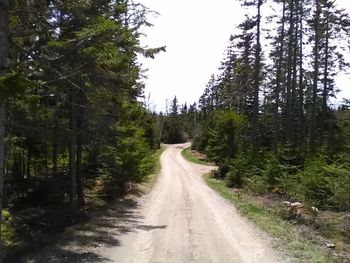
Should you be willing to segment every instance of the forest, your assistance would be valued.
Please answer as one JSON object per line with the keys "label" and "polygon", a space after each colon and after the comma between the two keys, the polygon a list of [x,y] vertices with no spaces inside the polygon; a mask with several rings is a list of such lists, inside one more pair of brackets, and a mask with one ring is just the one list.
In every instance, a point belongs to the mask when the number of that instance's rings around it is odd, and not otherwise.
{"label": "forest", "polygon": [[[232,35],[217,75],[212,75],[198,103],[179,105],[176,96],[170,105],[170,113],[164,127],[163,140],[170,142],[177,142],[192,138],[192,148],[206,154],[209,160],[219,165],[219,170],[214,176],[224,180],[229,187],[243,188],[258,193],[277,192],[319,209],[337,211],[350,211],[350,100],[337,97],[339,90],[335,80],[339,74],[349,72],[350,52],[350,17],[346,10],[337,8],[337,1],[323,0],[298,1],[300,0],[251,1],[240,1],[246,12],[245,20],[239,24],[236,34]],[[273,15],[266,8],[273,10]],[[348,89],[345,83],[343,89]]]}
{"label": "forest", "polygon": [[[126,192],[126,185],[144,181],[153,170],[156,161],[153,154],[159,147],[157,128],[157,116],[148,112],[141,101],[143,94],[143,70],[138,60],[138,55],[153,59],[157,53],[165,51],[165,47],[149,48],[141,46],[140,39],[142,28],[150,26],[145,17],[152,12],[142,5],[128,0],[58,1],[33,0],[29,1],[15,1],[0,0],[0,197],[0,237],[2,248],[16,246],[20,238],[36,236],[35,229],[42,232],[53,221],[72,221],[83,209],[88,193],[114,200]],[[42,214],[37,213],[36,207],[46,208]],[[54,214],[42,222],[50,214]]]}
{"label": "forest", "polygon": [[47,231],[53,231],[50,224],[60,224],[57,232],[72,224],[85,220],[85,208],[92,198],[100,197],[112,202],[127,193],[130,185],[146,181],[155,168],[157,160],[154,156],[162,143],[177,143],[192,141],[192,149],[205,154],[210,162],[217,164],[219,168],[213,175],[216,179],[224,181],[227,187],[241,189],[258,194],[277,193],[323,211],[350,212],[350,98],[339,98],[338,76],[350,71],[350,16],[344,9],[338,9],[336,0],[238,0],[246,11],[245,20],[240,23],[232,36],[217,74],[213,74],[198,101],[190,105],[182,104],[175,96],[163,113],[152,112],[144,101],[144,69],[138,60],[140,56],[152,59],[159,53],[167,51],[165,46],[149,48],[141,45],[142,29],[151,26],[146,17],[154,12],[141,4],[128,0],[80,0],[76,1],[50,0],[0,0],[0,239],[1,255],[20,244],[20,237],[32,242],[47,226]]}

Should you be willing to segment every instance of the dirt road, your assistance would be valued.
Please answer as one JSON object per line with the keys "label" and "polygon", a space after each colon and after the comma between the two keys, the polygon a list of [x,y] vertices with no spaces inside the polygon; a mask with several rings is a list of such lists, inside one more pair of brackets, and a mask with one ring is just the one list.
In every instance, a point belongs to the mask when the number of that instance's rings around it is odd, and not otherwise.
{"label": "dirt road", "polygon": [[151,193],[143,198],[138,202],[139,208],[135,210],[134,218],[139,218],[131,223],[135,224],[132,231],[128,231],[124,235],[118,236],[119,246],[106,248],[103,256],[114,262],[235,262],[284,262],[269,245],[269,241],[254,226],[238,215],[233,206],[221,198],[202,181],[201,175],[208,172],[212,167],[193,164],[183,159],[180,152],[187,144],[168,146],[162,155],[161,160],[162,170],[158,181]]}

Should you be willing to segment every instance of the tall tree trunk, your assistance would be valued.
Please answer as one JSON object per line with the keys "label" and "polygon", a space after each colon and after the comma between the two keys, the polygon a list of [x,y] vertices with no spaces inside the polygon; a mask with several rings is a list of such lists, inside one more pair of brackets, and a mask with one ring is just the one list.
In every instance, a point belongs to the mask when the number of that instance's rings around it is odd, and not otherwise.
{"label": "tall tree trunk", "polygon": [[279,125],[280,120],[279,118],[280,96],[281,85],[282,73],[282,66],[284,50],[285,28],[285,18],[286,4],[286,0],[284,0],[283,3],[282,19],[280,20],[282,21],[280,37],[279,41],[278,58],[276,74],[276,86],[274,90],[275,103],[274,108],[274,119],[273,140],[273,147],[275,152],[277,151],[277,147],[279,143],[279,131],[280,123]]}
{"label": "tall tree trunk", "polygon": [[26,169],[27,179],[29,183],[31,179],[31,155],[32,157],[31,149],[32,148],[28,147],[27,152],[27,160]]}
{"label": "tall tree trunk", "polygon": [[261,12],[262,0],[259,0],[257,4],[257,18],[256,22],[257,24],[256,39],[255,56],[254,77],[254,91],[253,98],[254,96],[253,107],[253,112],[252,129],[253,127],[252,136],[253,144],[257,144],[258,125],[259,103],[259,90],[260,86],[261,64],[261,49],[260,36],[261,16]]}
{"label": "tall tree trunk", "polygon": [[[1,77],[7,74],[7,67],[8,45],[8,10],[9,0],[0,0],[0,77]],[[2,229],[1,227],[2,223],[3,196],[3,192],[4,166],[4,147],[5,129],[6,113],[4,99],[6,98],[1,98],[2,100],[0,103],[0,257],[1,259],[2,241],[2,235],[1,237]]]}
{"label": "tall tree trunk", "polygon": [[84,206],[85,202],[84,197],[82,179],[82,154],[83,150],[82,143],[82,135],[80,131],[77,137],[77,149],[76,168],[76,177],[77,189],[77,193],[79,205]]}
{"label": "tall tree trunk", "polygon": [[58,137],[58,123],[57,116],[55,113],[54,120],[54,128],[52,142],[52,162],[53,166],[52,171],[53,177],[56,177],[58,172]]}
{"label": "tall tree trunk", "polygon": [[292,120],[293,111],[292,106],[292,96],[293,74],[293,58],[294,36],[294,0],[290,0],[289,3],[289,13],[290,11],[289,20],[288,43],[288,51],[287,68],[287,72],[286,95],[286,113],[285,111],[286,118],[285,125],[286,137],[288,142],[291,143],[293,134],[292,125],[293,125]]}
{"label": "tall tree trunk", "polygon": [[70,102],[71,106],[70,115],[70,130],[69,151],[69,157],[70,179],[70,200],[71,204],[74,204],[77,200],[76,201],[77,195],[77,190],[76,192],[77,187],[76,176],[76,160],[77,148],[76,150],[77,143],[77,139],[76,118],[76,91],[75,87],[71,87],[70,94]]}
{"label": "tall tree trunk", "polygon": [[296,137],[297,119],[297,106],[296,108],[297,100],[297,77],[298,71],[297,73],[298,55],[298,34],[299,29],[297,25],[298,18],[297,7],[296,5],[295,16],[293,23],[295,23],[296,24],[294,32],[293,43],[293,68],[292,81],[291,102],[291,142],[295,147],[296,145],[296,141],[297,141]]}
{"label": "tall tree trunk", "polygon": [[310,121],[309,144],[309,148],[310,152],[315,152],[316,146],[315,138],[316,134],[316,121],[317,99],[318,84],[319,66],[319,54],[320,30],[319,26],[320,22],[320,12],[321,14],[320,0],[316,0],[315,25],[314,23],[314,27],[315,36],[314,47],[314,62],[313,83],[312,94],[311,117]]}
{"label": "tall tree trunk", "polygon": [[304,12],[303,3],[302,1],[298,2],[298,8],[300,13],[299,18],[299,78],[298,99],[298,116],[299,114],[297,137],[298,135],[298,144],[299,148],[303,147],[304,129],[304,112],[303,108],[304,102],[304,82],[303,77],[304,79],[303,58],[303,26]]}
{"label": "tall tree trunk", "polygon": [[329,10],[327,10],[326,13],[326,18],[325,39],[325,48],[324,67],[323,78],[324,78],[323,82],[322,103],[322,119],[321,130],[320,137],[321,135],[320,142],[320,146],[324,145],[325,138],[325,134],[327,129],[327,114],[328,108],[327,104],[328,92],[328,83],[329,73],[328,69],[329,65]]}
{"label": "tall tree trunk", "polygon": [[79,205],[83,206],[85,203],[83,190],[82,177],[82,160],[83,146],[82,148],[83,140],[83,136],[82,132],[84,127],[83,123],[84,119],[84,110],[83,105],[85,105],[85,96],[84,92],[81,88],[79,91],[79,95],[77,100],[79,105],[79,108],[77,112],[77,147],[76,168],[76,173],[77,193]]}

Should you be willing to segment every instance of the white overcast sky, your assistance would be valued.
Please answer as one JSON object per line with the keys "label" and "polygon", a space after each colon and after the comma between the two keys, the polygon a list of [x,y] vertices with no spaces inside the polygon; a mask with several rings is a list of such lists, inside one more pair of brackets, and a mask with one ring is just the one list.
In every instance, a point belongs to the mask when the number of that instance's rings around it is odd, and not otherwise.
{"label": "white overcast sky", "polygon": [[[230,35],[235,33],[235,29],[244,17],[244,11],[236,0],[137,0],[150,9],[158,12],[159,16],[150,16],[149,21],[155,26],[143,30],[148,37],[142,38],[142,45],[151,47],[166,46],[168,51],[157,55],[155,59],[140,59],[144,69],[148,69],[147,75],[148,79],[144,80],[146,85],[145,94],[146,98],[150,93],[150,101],[153,107],[158,110],[164,110],[166,100],[170,100],[176,95],[180,103],[192,103],[198,100],[211,76],[217,73],[227,47]],[[337,79],[338,84],[343,91],[337,98],[345,97],[350,98],[350,75],[343,75]],[[350,9],[350,0],[337,0],[338,6]]]}

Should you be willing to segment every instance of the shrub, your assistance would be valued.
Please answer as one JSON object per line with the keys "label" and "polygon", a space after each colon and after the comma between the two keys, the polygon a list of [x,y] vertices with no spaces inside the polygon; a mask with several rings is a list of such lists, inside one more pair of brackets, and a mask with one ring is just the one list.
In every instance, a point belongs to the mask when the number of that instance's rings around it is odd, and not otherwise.
{"label": "shrub", "polygon": [[213,177],[219,179],[223,179],[225,178],[227,173],[230,171],[230,167],[229,164],[225,163],[221,163],[223,164],[220,164],[218,169],[214,172]]}
{"label": "shrub", "polygon": [[330,179],[330,186],[334,194],[329,198],[329,205],[332,209],[336,210],[345,211],[350,211],[350,165],[349,160],[350,160],[349,156],[341,156],[335,163],[328,165],[324,167],[325,172]]}
{"label": "shrub", "polygon": [[269,186],[266,181],[266,180],[263,176],[259,175],[255,175],[251,177],[246,177],[244,183],[246,188],[250,191],[254,193],[261,194],[265,194],[268,190]]}
{"label": "shrub", "polygon": [[250,166],[249,163],[249,158],[248,158],[243,154],[231,161],[230,170],[225,178],[226,184],[229,187],[233,187],[242,188],[243,186],[243,180],[245,176],[251,172]]}
{"label": "shrub", "polygon": [[281,183],[291,197],[295,199],[320,208],[324,208],[326,205],[326,200],[331,194],[330,188],[328,186],[327,179],[324,175],[324,171],[323,169],[326,164],[324,158],[315,158],[307,160],[305,165],[305,169],[295,175],[289,175],[282,180]]}
{"label": "shrub", "polygon": [[242,188],[243,186],[242,172],[239,170],[231,170],[227,175],[225,179],[226,185],[226,186],[231,188],[234,187],[238,188]]}
{"label": "shrub", "polygon": [[272,155],[268,157],[262,171],[262,173],[263,177],[268,185],[272,187],[277,185],[279,182],[283,171],[276,156],[274,155]]}

